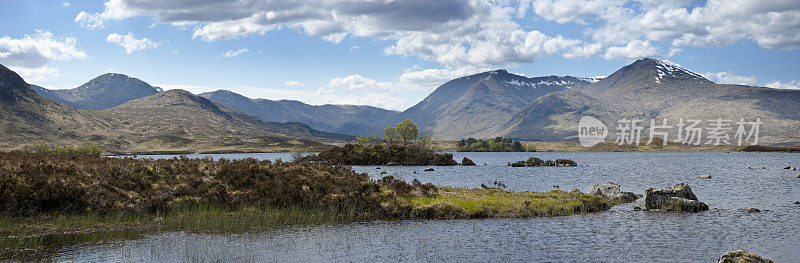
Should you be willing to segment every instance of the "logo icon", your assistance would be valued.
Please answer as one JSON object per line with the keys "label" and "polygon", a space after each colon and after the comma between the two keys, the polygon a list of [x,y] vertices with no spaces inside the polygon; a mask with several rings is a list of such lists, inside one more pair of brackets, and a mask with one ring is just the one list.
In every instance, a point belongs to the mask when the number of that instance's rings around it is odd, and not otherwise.
{"label": "logo icon", "polygon": [[585,147],[591,147],[599,143],[604,141],[609,132],[607,126],[601,121],[593,117],[589,116],[583,116],[580,120],[578,130],[578,136],[580,144]]}

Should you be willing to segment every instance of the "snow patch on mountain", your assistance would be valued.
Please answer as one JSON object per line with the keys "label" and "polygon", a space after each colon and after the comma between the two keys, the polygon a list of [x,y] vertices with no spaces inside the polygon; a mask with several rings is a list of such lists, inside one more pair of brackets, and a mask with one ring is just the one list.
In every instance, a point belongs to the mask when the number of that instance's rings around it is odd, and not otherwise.
{"label": "snow patch on mountain", "polygon": [[687,75],[691,78],[698,79],[703,79],[703,77],[698,74],[683,68],[678,65],[667,60],[657,60],[656,68],[658,72],[656,73],[658,74],[655,78],[655,83],[661,83],[661,81],[665,76],[669,76],[674,77],[680,75]]}

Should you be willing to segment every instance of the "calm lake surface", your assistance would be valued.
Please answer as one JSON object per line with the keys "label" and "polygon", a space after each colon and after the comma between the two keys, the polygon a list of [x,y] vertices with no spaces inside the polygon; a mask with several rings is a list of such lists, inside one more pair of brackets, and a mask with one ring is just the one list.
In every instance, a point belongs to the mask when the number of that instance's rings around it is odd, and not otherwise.
{"label": "calm lake surface", "polygon": [[[64,247],[47,256],[47,260],[64,261],[144,261],[151,262],[196,261],[338,262],[389,261],[424,262],[433,261],[481,262],[490,261],[581,262],[714,262],[725,251],[743,249],[759,254],[776,262],[800,262],[800,206],[792,203],[800,200],[800,171],[782,170],[786,166],[800,166],[800,154],[782,153],[668,152],[545,152],[541,153],[454,153],[456,161],[467,155],[479,166],[434,167],[436,171],[423,173],[424,167],[354,167],[357,171],[369,173],[378,178],[381,171],[409,181],[415,178],[442,186],[473,188],[499,180],[515,191],[548,191],[557,186],[566,191],[577,188],[585,192],[593,184],[604,182],[619,183],[623,190],[643,194],[646,187],[667,187],[686,181],[699,199],[710,206],[711,210],[693,214],[633,211],[634,206],[643,206],[644,199],[596,214],[546,218],[461,220],[385,221],[281,227],[260,232],[241,234],[204,234],[180,232],[155,233],[130,240],[117,240]],[[584,167],[509,167],[504,164],[530,157],[545,159],[570,158]],[[195,155],[190,157],[279,159],[292,160],[289,153],[231,154]],[[761,213],[744,213],[736,210],[745,207],[761,208]],[[711,174],[713,179],[695,179],[700,174]],[[148,156],[159,159],[173,156]]]}

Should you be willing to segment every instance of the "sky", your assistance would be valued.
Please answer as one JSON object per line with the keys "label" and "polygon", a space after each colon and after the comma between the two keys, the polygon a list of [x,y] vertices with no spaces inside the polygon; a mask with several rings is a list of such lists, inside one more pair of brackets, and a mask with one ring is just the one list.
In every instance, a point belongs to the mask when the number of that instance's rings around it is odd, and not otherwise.
{"label": "sky", "polygon": [[183,89],[196,93],[225,89],[253,98],[298,100],[315,105],[328,103],[370,105],[400,111],[414,105],[446,81],[466,75],[503,68],[513,73],[528,76],[566,75],[580,77],[607,76],[623,66],[644,57],[669,60],[719,83],[752,85],[789,89],[800,89],[800,0],[712,0],[708,1],[612,0],[585,1],[581,0],[379,0],[365,1],[343,0],[110,0],[104,1],[0,0],[0,63],[19,73],[27,82],[53,89],[74,88],[99,75],[110,72],[125,74],[166,89]]}

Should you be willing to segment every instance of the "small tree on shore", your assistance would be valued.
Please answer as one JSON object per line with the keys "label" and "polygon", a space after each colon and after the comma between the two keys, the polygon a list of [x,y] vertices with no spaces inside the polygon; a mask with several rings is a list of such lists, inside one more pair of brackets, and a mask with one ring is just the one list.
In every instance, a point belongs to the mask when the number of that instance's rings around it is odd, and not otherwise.
{"label": "small tree on shore", "polygon": [[385,127],[383,139],[388,143],[392,143],[398,141],[402,142],[404,146],[410,143],[414,143],[418,140],[419,136],[419,131],[417,125],[410,120],[409,119],[405,119],[394,127],[391,126]]}

